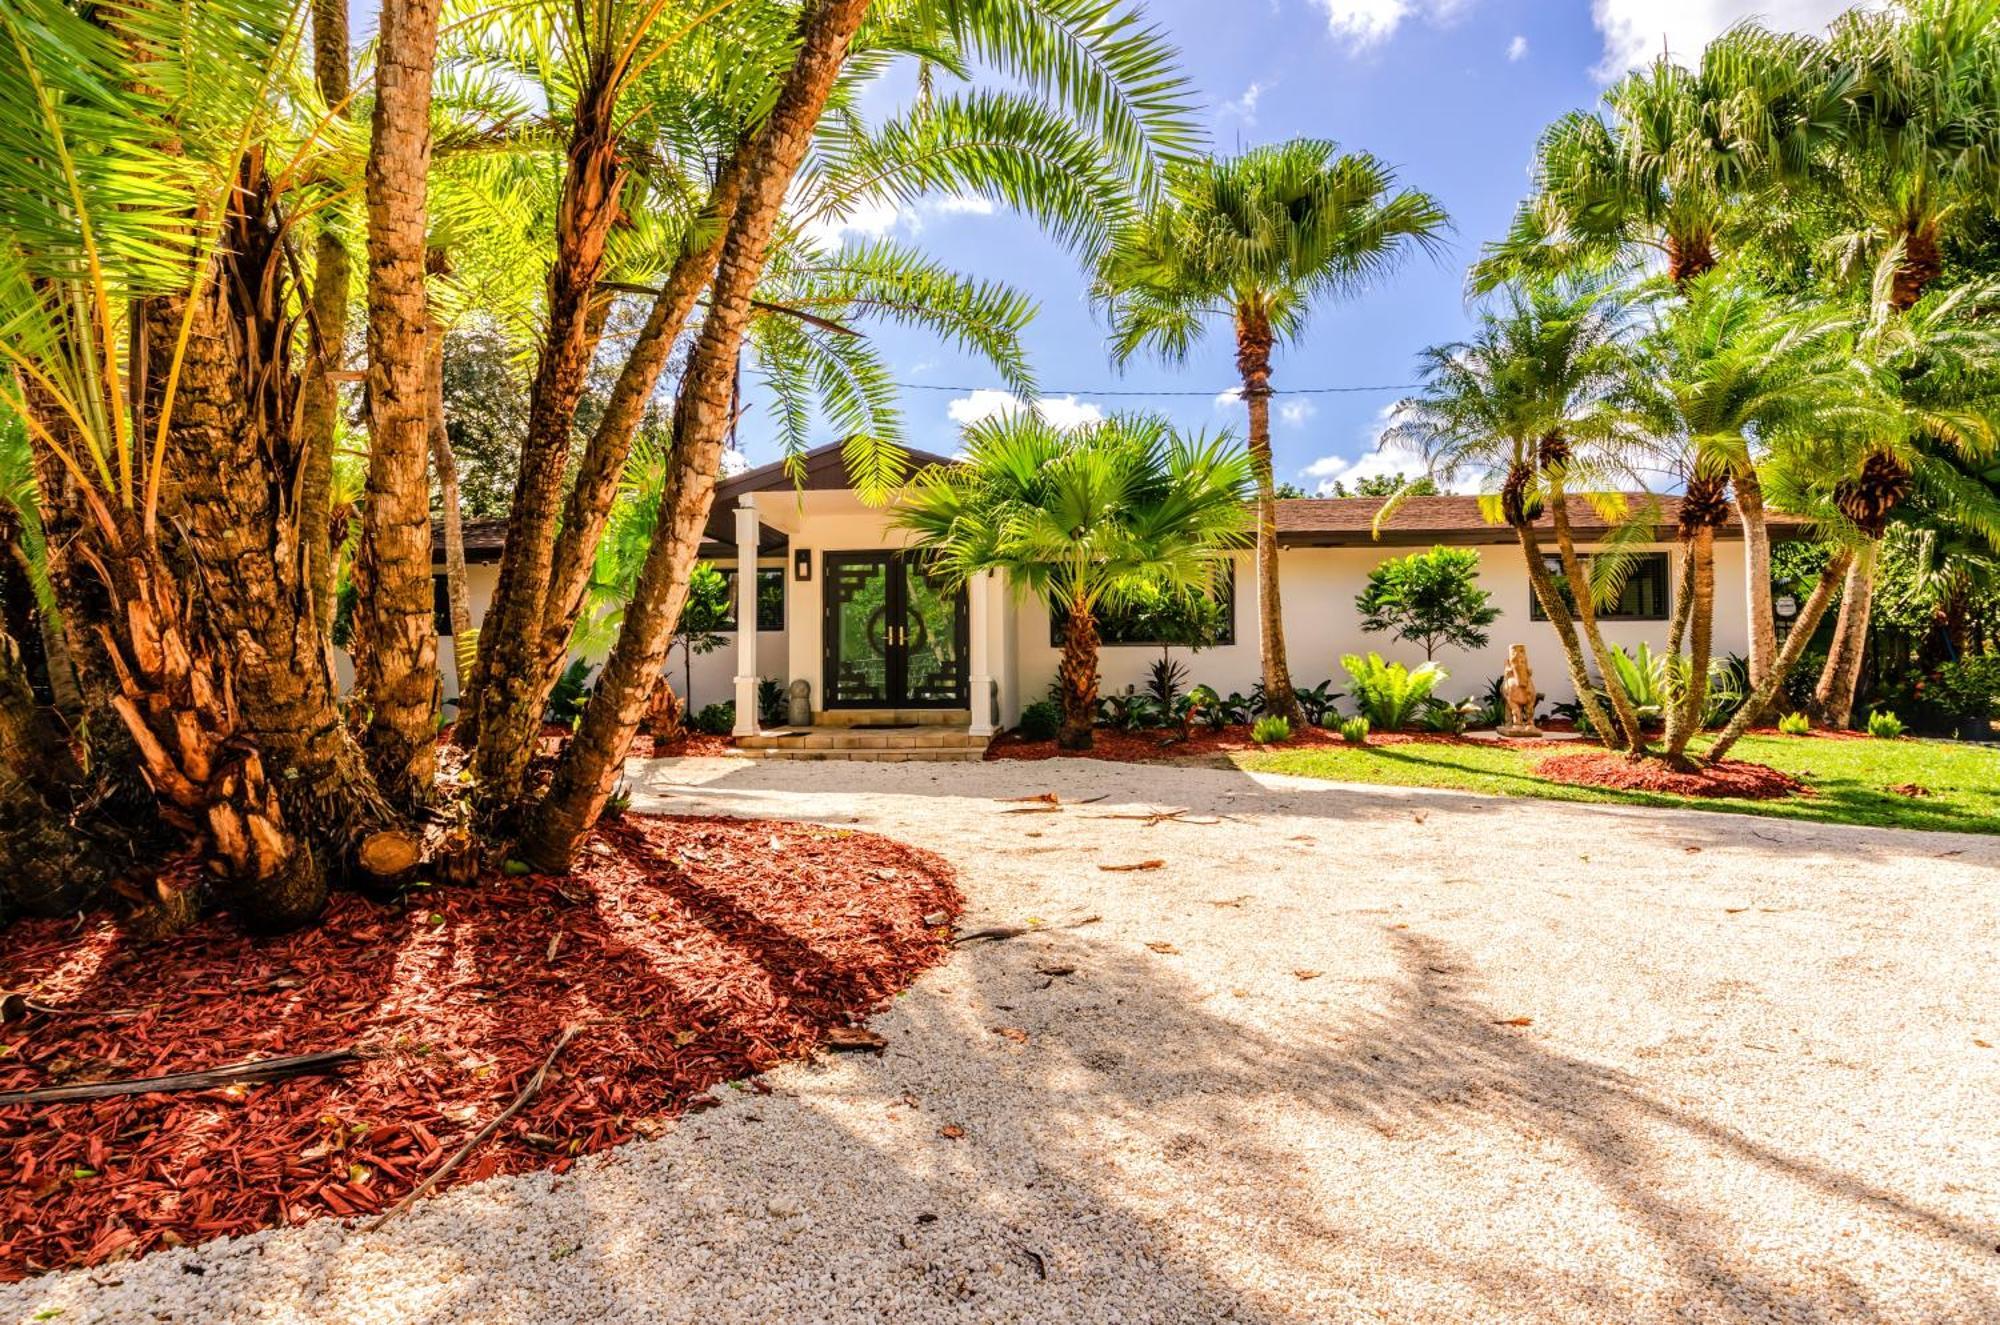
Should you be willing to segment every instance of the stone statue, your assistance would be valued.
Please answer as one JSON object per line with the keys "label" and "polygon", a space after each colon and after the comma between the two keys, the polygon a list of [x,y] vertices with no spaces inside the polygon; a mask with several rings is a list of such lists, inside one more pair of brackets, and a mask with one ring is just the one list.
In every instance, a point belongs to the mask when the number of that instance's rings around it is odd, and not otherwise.
{"label": "stone statue", "polygon": [[1513,644],[1510,649],[1502,680],[1502,694],[1506,707],[1505,721],[1497,729],[1501,737],[1527,738],[1542,735],[1534,723],[1537,695],[1525,645]]}
{"label": "stone statue", "polygon": [[793,681],[788,689],[787,720],[791,727],[807,727],[812,725],[811,694],[811,685],[808,680],[801,678]]}

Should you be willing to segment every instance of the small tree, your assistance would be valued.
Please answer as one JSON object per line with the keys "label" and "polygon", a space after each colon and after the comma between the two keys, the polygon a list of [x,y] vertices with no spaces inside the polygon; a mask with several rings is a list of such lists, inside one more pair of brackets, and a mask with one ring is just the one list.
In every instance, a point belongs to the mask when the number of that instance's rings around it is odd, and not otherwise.
{"label": "small tree", "polygon": [[1396,638],[1421,643],[1428,661],[1442,644],[1464,649],[1482,649],[1489,641],[1488,627],[1500,616],[1488,593],[1478,587],[1479,556],[1471,549],[1439,547],[1382,563],[1370,572],[1366,589],[1356,598],[1356,609],[1362,617],[1365,632],[1393,631]]}

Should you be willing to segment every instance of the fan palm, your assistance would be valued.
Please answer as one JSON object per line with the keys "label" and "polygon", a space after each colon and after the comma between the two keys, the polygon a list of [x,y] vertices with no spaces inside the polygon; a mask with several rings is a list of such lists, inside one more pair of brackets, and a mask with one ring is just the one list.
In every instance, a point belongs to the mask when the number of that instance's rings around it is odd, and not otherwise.
{"label": "fan palm", "polygon": [[[1423,391],[1401,402],[1384,445],[1406,447],[1425,455],[1431,475],[1445,486],[1474,477],[1493,487],[1486,514],[1514,529],[1534,590],[1563,648],[1570,678],[1592,729],[1638,748],[1638,719],[1617,687],[1607,687],[1617,721],[1607,718],[1589,673],[1586,647],[1608,678],[1613,665],[1595,626],[1595,603],[1618,592],[1619,585],[1585,573],[1570,531],[1567,502],[1573,484],[1611,487],[1602,481],[1625,473],[1631,418],[1619,401],[1629,393],[1631,365],[1624,305],[1616,296],[1585,286],[1567,290],[1535,286],[1510,288],[1497,307],[1483,309],[1477,333],[1467,341],[1433,347],[1422,355]],[[1615,492],[1584,490],[1615,530],[1641,530],[1647,522]],[[1544,508],[1551,513],[1567,595],[1550,570],[1535,519]],[[1615,556],[1592,561],[1616,572],[1621,560]],[[1378,515],[1378,523],[1395,512],[1394,497]]]}
{"label": "fan palm", "polygon": [[1231,550],[1246,541],[1252,474],[1248,458],[1225,438],[1181,437],[1158,415],[1119,415],[1065,432],[1027,410],[981,422],[964,432],[962,463],[927,472],[913,483],[896,515],[899,525],[914,532],[916,547],[930,551],[943,582],[956,585],[981,572],[1002,571],[1018,591],[1038,597],[1061,622],[1063,641],[1058,677],[1062,714],[1059,743],[1063,749],[1090,749],[1097,694],[1098,618],[1103,609],[1138,602],[1157,590],[1211,593]]}
{"label": "fan palm", "polygon": [[1260,644],[1266,709],[1304,726],[1287,664],[1278,573],[1270,407],[1273,348],[1301,336],[1316,305],[1355,293],[1394,270],[1412,251],[1437,252],[1449,223],[1442,207],[1426,193],[1398,187],[1394,171],[1368,153],[1344,154],[1328,140],[1299,139],[1230,157],[1179,163],[1169,168],[1165,198],[1119,237],[1097,272],[1096,294],[1109,312],[1113,358],[1121,364],[1145,349],[1172,363],[1186,361],[1211,320],[1226,319],[1234,334],[1241,395],[1249,411],[1249,449],[1256,480]]}

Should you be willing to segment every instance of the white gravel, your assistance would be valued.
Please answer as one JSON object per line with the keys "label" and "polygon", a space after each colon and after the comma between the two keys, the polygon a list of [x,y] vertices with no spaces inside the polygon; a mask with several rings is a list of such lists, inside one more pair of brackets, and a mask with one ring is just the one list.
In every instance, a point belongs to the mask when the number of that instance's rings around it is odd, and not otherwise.
{"label": "white gravel", "polygon": [[[962,869],[971,926],[1102,916],[1097,923],[964,950],[877,1020],[889,1053],[789,1066],[662,1136],[578,1165],[569,1176],[496,1179],[423,1203],[378,1236],[326,1222],[0,1289],[0,1321],[271,1322],[1201,1321],[2000,1322],[2000,938],[2000,839],[1804,826],[1772,820],[1346,787],[1222,771],[1073,762],[971,765],[793,764],[687,759],[640,768],[640,807],[848,821],[941,851]],[[1110,799],[1057,814],[1008,814],[993,798],[1045,791]],[[1231,816],[1208,826],[1099,817],[1157,804]],[[1154,858],[1157,871],[1101,872]]]}

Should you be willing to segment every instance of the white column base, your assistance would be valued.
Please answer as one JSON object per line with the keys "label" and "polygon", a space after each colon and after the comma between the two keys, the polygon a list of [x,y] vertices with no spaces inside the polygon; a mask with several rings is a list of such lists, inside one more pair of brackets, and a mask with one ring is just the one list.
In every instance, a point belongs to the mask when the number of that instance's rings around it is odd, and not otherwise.
{"label": "white column base", "polygon": [[735,696],[735,716],[732,734],[736,736],[753,736],[759,734],[758,695],[760,678],[753,676],[738,676],[734,678]]}
{"label": "white column base", "polygon": [[992,715],[993,710],[992,677],[973,673],[969,679],[970,719],[968,734],[975,736],[991,736],[995,731]]}

